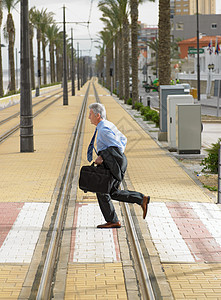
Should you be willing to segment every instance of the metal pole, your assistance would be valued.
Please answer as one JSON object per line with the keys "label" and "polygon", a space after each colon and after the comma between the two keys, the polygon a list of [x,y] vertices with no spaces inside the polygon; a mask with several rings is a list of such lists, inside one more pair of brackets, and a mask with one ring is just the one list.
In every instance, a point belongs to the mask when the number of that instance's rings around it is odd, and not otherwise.
{"label": "metal pole", "polygon": [[197,96],[199,102],[200,100],[200,69],[199,52],[199,21],[198,4],[198,0],[196,0],[196,10],[197,26]]}
{"label": "metal pole", "polygon": [[72,62],[71,66],[72,66],[71,70],[72,76],[72,96],[75,96],[75,72],[74,67],[75,69],[74,64],[74,59],[73,55],[74,57],[73,52],[74,52],[73,43],[73,30],[71,27],[71,33],[72,49],[71,58]]}
{"label": "metal pole", "polygon": [[158,44],[157,35],[158,35],[156,30],[156,43],[157,47],[156,54],[156,78],[158,78]]}
{"label": "metal pole", "polygon": [[217,117],[219,117],[219,105],[220,91],[220,85],[221,81],[219,79],[218,81],[218,89],[217,102]]}
{"label": "metal pole", "polygon": [[68,99],[67,82],[67,66],[66,49],[66,34],[65,23],[66,25],[65,18],[65,4],[63,7],[63,105],[68,105]]}
{"label": "metal pole", "polygon": [[77,74],[78,86],[78,90],[80,90],[80,81],[79,66],[79,43],[77,43],[77,50],[78,54],[77,67]]}
{"label": "metal pole", "polygon": [[80,50],[80,58],[81,56],[80,64],[80,68],[81,82],[81,88],[83,85],[83,61],[82,50]]}
{"label": "metal pole", "polygon": [[84,85],[86,81],[85,80],[85,57],[83,57],[82,60],[82,87]]}
{"label": "metal pole", "polygon": [[16,89],[18,89],[18,62],[17,59],[18,61],[17,56],[17,47],[16,49]]}
{"label": "metal pole", "polygon": [[221,203],[221,141],[220,143],[219,151],[218,160],[218,203]]}
{"label": "metal pole", "polygon": [[33,125],[32,104],[31,85],[30,62],[29,34],[29,17],[28,0],[21,0],[21,43],[21,54],[20,58],[21,70],[20,78],[21,76],[20,111],[20,152],[34,152],[33,133]]}

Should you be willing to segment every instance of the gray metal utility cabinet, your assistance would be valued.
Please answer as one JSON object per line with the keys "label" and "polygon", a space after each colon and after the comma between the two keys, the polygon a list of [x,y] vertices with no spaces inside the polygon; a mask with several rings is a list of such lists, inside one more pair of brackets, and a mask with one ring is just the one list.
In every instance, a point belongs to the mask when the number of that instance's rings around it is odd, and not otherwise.
{"label": "gray metal utility cabinet", "polygon": [[201,144],[201,104],[176,104],[176,142],[177,150],[178,154],[200,154]]}
{"label": "gray metal utility cabinet", "polygon": [[175,85],[161,85],[160,88],[160,131],[158,136],[158,140],[167,141],[167,96],[170,95],[185,94],[184,92],[184,88],[183,86]]}
{"label": "gray metal utility cabinet", "polygon": [[194,104],[194,100],[192,96],[193,95],[168,95],[167,98],[167,130],[168,130],[167,134],[168,140],[168,144],[170,148],[176,148],[176,105],[179,104],[184,104],[188,103],[190,104]]}

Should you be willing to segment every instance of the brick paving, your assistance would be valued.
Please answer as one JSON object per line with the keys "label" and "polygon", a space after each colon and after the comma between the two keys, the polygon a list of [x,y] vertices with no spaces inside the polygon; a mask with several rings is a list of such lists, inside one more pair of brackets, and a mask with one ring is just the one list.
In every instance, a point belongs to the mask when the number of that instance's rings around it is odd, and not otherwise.
{"label": "brick paving", "polygon": [[[146,221],[142,220],[142,211],[139,206],[135,206],[136,215],[143,231],[153,259],[153,270],[158,274],[162,286],[161,291],[166,290],[168,296],[168,283],[174,299],[221,299],[221,265],[220,261],[221,233],[221,210],[185,172],[137,123],[103,88],[97,85],[99,95],[107,110],[107,118],[118,126],[128,139],[126,151],[128,162],[127,180],[135,190],[151,195],[151,201]],[[0,162],[1,166],[0,181],[1,194],[0,203],[0,299],[17,299],[28,271],[38,239],[41,239],[40,230],[53,201],[53,194],[66,153],[69,141],[85,90],[76,93],[75,101],[69,100],[69,107],[64,107],[61,101],[34,120],[35,153],[19,153],[19,133],[15,134],[0,147]],[[67,228],[70,233],[70,241],[61,250],[67,257],[67,271],[62,264],[60,277],[64,278],[63,291],[64,299],[139,299],[135,276],[124,233],[124,226],[118,230],[105,230],[96,229],[96,225],[104,222],[94,194],[90,193],[85,194],[77,188],[76,199],[76,209],[72,224]],[[94,129],[87,117],[84,130],[81,165],[88,164],[86,160],[86,150]],[[89,93],[89,103],[95,102],[92,87]],[[121,217],[119,204],[114,202],[120,219]],[[12,239],[17,247],[15,252],[12,246]],[[161,265],[154,264],[158,258]],[[1,219],[5,213],[9,216]],[[165,280],[161,279],[164,272]],[[123,245],[123,250],[119,245]]]}
{"label": "brick paving", "polygon": [[[20,153],[20,144],[19,133],[18,131],[0,146],[0,163],[1,167],[0,178],[0,187],[1,191],[0,204],[0,299],[17,299],[20,293],[36,248],[49,206],[53,206],[55,188],[65,158],[68,145],[81,105],[83,98],[77,97],[73,98],[69,96],[69,105],[64,107],[62,98],[57,102],[33,120],[34,126],[34,147],[35,151],[32,153]],[[1,116],[7,117],[18,109],[16,105],[1,111]],[[28,285],[34,279],[36,268],[33,272],[32,277],[28,279]],[[11,128],[12,123],[3,126]],[[19,122],[19,117],[12,122]],[[40,251],[37,257],[41,257]]]}

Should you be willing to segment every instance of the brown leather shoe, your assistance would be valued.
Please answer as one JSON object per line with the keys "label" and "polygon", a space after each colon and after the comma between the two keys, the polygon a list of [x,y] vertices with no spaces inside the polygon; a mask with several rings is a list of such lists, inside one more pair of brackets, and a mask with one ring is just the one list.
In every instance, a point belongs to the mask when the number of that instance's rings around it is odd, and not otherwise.
{"label": "brown leather shoe", "polygon": [[143,203],[141,205],[143,212],[143,219],[145,219],[147,212],[147,208],[150,201],[150,196],[144,196],[143,199]]}
{"label": "brown leather shoe", "polygon": [[114,223],[112,222],[108,222],[104,224],[102,224],[97,226],[97,228],[121,228],[121,223],[119,222]]}

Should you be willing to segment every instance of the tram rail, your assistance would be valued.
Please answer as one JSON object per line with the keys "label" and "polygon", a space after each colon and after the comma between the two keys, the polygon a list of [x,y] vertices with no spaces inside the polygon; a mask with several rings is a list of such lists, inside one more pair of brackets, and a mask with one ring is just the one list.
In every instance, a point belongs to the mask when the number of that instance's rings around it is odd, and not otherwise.
{"label": "tram rail", "polygon": [[[69,204],[69,195],[71,190],[71,186],[76,165],[77,156],[79,155],[79,151],[82,128],[85,118],[88,96],[89,94],[90,84],[89,82],[82,104],[72,135],[71,144],[68,160],[65,167],[65,171],[62,180],[59,193],[56,202],[55,208],[47,236],[42,254],[42,257],[36,272],[29,299],[53,299],[53,289],[57,266],[59,259],[60,250],[62,243],[61,242],[65,228],[65,224],[68,206]],[[161,299],[155,296],[154,290],[150,279],[153,275],[149,275],[146,263],[139,240],[136,225],[134,223],[128,204],[122,203],[124,215],[125,225],[127,229],[128,238],[131,244],[130,251],[133,251],[132,256],[136,265],[136,272],[139,279],[139,288],[142,294],[141,299]],[[94,83],[92,81],[95,97],[97,102],[101,102]],[[123,187],[126,188],[127,184],[123,181]]]}
{"label": "tram rail", "polygon": [[[85,117],[86,106],[87,102],[90,85],[89,83],[82,105],[75,127],[74,132],[72,136],[72,144],[69,159],[66,167],[66,171],[62,182],[62,186],[57,200],[58,206],[56,217],[51,230],[51,236],[50,241],[47,248],[47,253],[44,264],[42,273],[36,276],[37,279],[40,275],[40,280],[39,285],[37,289],[36,299],[50,299],[52,291],[52,281],[56,264],[57,255],[59,251],[60,244],[59,242],[62,237],[62,232],[65,221],[65,210],[68,205],[68,196],[70,192],[71,184],[75,167],[77,157],[82,125]],[[34,295],[36,291],[33,291],[33,295]]]}
{"label": "tram rail", "polygon": [[[132,244],[132,248],[134,257],[136,262],[137,262],[137,267],[139,275],[139,279],[142,281],[141,287],[143,299],[147,299],[154,300],[156,299],[154,293],[150,278],[145,261],[139,241],[136,231],[136,227],[133,220],[129,207],[128,203],[122,203],[123,208],[124,212],[125,223],[127,227],[130,234],[130,240]],[[93,84],[94,91],[95,97],[97,102],[101,103],[99,96],[95,87],[94,82]],[[127,185],[125,179],[124,179],[121,184],[121,188],[127,188]]]}
{"label": "tram rail", "polygon": [[[17,124],[8,130],[0,136],[0,143],[4,142],[5,140],[20,128],[20,123]],[[55,99],[44,106],[33,114],[33,119],[49,107],[60,99],[63,95],[62,94]],[[19,116],[20,114],[20,112],[18,112],[0,121],[0,126]],[[56,92],[48,97],[37,102],[38,103],[33,104],[33,107],[38,105],[52,98],[59,93]],[[70,92],[70,89],[69,90]]]}

